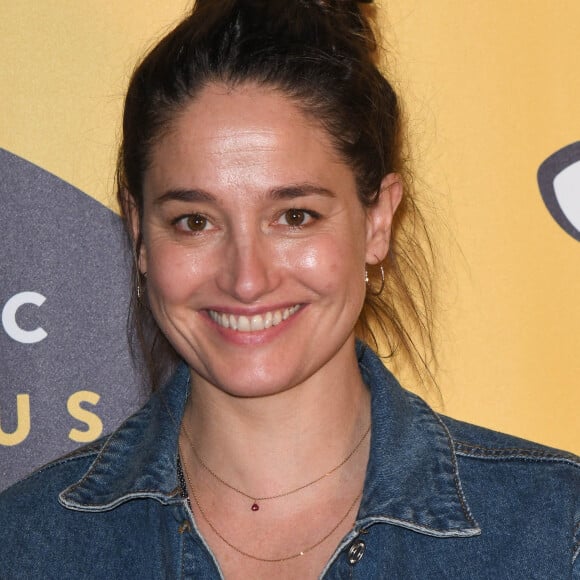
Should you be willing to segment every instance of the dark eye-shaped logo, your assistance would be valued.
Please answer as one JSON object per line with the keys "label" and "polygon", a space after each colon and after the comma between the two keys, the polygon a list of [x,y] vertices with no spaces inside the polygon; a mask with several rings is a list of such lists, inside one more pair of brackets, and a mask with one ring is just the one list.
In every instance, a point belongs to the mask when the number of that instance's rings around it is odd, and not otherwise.
{"label": "dark eye-shaped logo", "polygon": [[571,144],[559,150],[546,159],[538,169],[538,184],[545,204],[556,222],[572,237],[580,242],[580,141]]}

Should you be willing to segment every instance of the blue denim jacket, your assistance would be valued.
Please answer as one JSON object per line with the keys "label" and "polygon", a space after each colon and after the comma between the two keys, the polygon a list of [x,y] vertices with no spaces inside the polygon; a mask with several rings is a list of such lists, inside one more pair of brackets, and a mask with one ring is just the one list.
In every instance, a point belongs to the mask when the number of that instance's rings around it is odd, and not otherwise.
{"label": "blue denim jacket", "polygon": [[[343,538],[321,575],[324,579],[555,579],[580,578],[580,531],[579,527],[580,463],[575,456],[437,415],[419,398],[402,389],[371,350],[359,344],[359,363],[364,378],[372,393],[372,422],[371,451],[362,501],[354,528]],[[0,494],[0,578],[8,580],[46,578],[70,579],[99,578],[108,579],[221,578],[220,567],[197,530],[187,503],[182,496],[177,474],[177,437],[187,395],[188,369],[183,364],[166,387],[154,394],[148,403],[107,438],[52,463]]]}

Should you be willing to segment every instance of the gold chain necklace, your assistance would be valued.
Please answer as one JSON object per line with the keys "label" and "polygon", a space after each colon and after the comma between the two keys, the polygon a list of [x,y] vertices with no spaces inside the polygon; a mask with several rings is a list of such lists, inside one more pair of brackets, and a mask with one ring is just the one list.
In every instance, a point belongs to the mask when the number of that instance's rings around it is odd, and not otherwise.
{"label": "gold chain necklace", "polygon": [[257,497],[249,494],[228,483],[213,471],[203,460],[198,453],[192,439],[183,422],[182,423],[183,431],[188,441],[197,460],[204,469],[214,478],[226,487],[252,501],[251,510],[255,512],[260,509],[259,502],[281,498],[294,494],[317,483],[336,472],[350,460],[358,450],[369,433],[371,428],[371,424],[367,429],[352,451],[336,466],[329,471],[309,482],[293,489],[274,495]]}
{"label": "gold chain necklace", "polygon": [[[235,551],[243,556],[260,562],[279,563],[298,558],[315,549],[332,536],[348,516],[362,496],[363,490],[358,494],[348,509],[335,526],[320,539],[302,550],[288,556],[277,558],[265,558],[251,554],[237,547],[224,537],[210,520],[200,503],[191,480],[184,460],[182,460],[182,466],[193,497],[196,505],[200,513],[213,532],[228,546]],[[184,457],[181,447],[182,446],[178,444],[181,457]]]}

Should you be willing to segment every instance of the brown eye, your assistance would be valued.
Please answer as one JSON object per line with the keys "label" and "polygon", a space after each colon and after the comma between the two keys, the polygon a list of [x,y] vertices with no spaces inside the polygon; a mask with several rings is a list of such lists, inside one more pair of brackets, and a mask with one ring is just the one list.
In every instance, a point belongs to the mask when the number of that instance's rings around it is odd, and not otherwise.
{"label": "brown eye", "polygon": [[284,217],[286,222],[289,226],[293,226],[295,227],[303,225],[307,216],[305,211],[298,209],[292,209],[285,212]]}
{"label": "brown eye", "polygon": [[191,231],[198,232],[204,230],[207,226],[207,218],[200,214],[194,214],[187,217],[186,222],[187,228]]}

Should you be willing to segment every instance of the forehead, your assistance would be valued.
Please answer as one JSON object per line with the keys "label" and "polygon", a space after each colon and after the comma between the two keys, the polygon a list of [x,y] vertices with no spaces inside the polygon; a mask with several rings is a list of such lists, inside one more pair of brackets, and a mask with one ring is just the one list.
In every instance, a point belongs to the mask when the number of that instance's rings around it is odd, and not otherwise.
{"label": "forehead", "polygon": [[238,181],[321,179],[330,172],[351,173],[338,154],[327,131],[310,116],[305,114],[295,102],[278,90],[254,85],[244,85],[233,88],[218,84],[211,84],[206,87],[174,117],[167,130],[153,148],[151,162],[145,181],[178,180],[182,177],[205,179],[215,185],[234,179]]}
{"label": "forehead", "polygon": [[244,83],[232,86],[220,83],[210,83],[185,105],[169,124],[169,132],[174,132],[186,127],[196,126],[196,129],[203,133],[205,128],[210,133],[217,126],[234,129],[257,126],[288,129],[293,126],[296,130],[319,130],[323,133],[321,125],[303,111],[298,102],[272,86]]}

